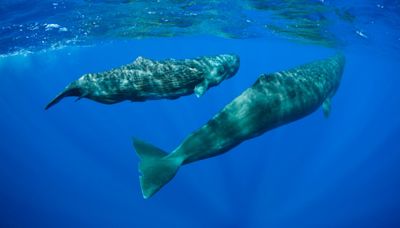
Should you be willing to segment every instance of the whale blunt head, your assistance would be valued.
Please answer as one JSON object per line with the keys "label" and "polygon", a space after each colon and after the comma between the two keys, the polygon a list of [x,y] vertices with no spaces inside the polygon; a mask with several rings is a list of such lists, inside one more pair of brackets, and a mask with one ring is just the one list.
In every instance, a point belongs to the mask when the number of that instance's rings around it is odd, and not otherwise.
{"label": "whale blunt head", "polygon": [[231,78],[232,76],[236,74],[240,66],[240,59],[238,55],[234,54],[227,54],[221,56],[225,59],[225,63],[223,65],[223,72],[224,70],[226,75],[227,73],[227,78]]}
{"label": "whale blunt head", "polygon": [[64,89],[64,91],[57,95],[45,108],[45,110],[49,109],[51,107],[56,104],[61,100],[66,97],[74,96],[78,97],[82,97],[83,94],[81,89],[77,84],[73,82]]}
{"label": "whale blunt head", "polygon": [[236,74],[240,66],[240,60],[239,56],[232,54],[225,54],[223,55],[219,55],[215,57],[210,60],[211,64],[213,67],[206,77],[206,78],[208,85],[213,86],[217,85],[223,81],[224,80],[230,78]]}

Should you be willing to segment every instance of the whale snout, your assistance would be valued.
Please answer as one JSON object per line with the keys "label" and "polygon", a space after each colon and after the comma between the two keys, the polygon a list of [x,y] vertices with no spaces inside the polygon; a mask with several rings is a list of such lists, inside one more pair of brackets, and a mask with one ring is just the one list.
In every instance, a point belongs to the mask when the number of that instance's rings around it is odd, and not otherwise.
{"label": "whale snout", "polygon": [[238,71],[240,66],[240,59],[238,55],[234,54],[225,54],[220,56],[223,60],[223,62],[220,66],[218,72],[220,76],[224,76],[224,78],[230,78],[234,76]]}
{"label": "whale snout", "polygon": [[230,66],[229,69],[230,73],[229,78],[236,74],[238,72],[240,65],[240,57],[238,55],[234,54],[229,56],[231,56]]}
{"label": "whale snout", "polygon": [[82,90],[74,84],[71,84],[65,88],[64,91],[59,94],[49,103],[48,104],[45,108],[45,110],[49,109],[51,107],[56,104],[61,100],[66,97],[74,96],[77,97],[82,97]]}

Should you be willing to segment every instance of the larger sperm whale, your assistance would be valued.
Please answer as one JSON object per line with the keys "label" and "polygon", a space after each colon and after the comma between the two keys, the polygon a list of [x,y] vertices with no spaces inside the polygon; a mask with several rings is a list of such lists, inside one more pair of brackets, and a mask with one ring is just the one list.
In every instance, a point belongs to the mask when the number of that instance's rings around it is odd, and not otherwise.
{"label": "larger sperm whale", "polygon": [[318,109],[322,105],[325,116],[329,114],[331,99],[339,87],[346,59],[341,55],[337,55],[330,58],[303,65],[293,69],[260,76],[253,85],[227,105],[202,127],[191,134],[170,154],[138,139],[134,139],[133,143],[136,151],[141,160],[139,166],[141,187],[144,198],[150,197],[173,178],[181,165],[216,156],[226,152],[244,141],[260,135],[272,129],[304,117]]}
{"label": "larger sperm whale", "polygon": [[126,100],[135,101],[142,101],[156,99],[175,99],[181,96],[188,95],[194,93],[198,96],[203,95],[208,88],[218,85],[224,80],[233,76],[239,70],[240,60],[237,55],[227,54],[213,56],[206,56],[193,59],[188,59],[180,60],[170,59],[162,61],[156,61],[139,57],[132,63],[101,73],[93,73],[86,74],[77,80],[71,83],[57,96],[46,106],[46,110],[66,97],[73,96],[80,98],[87,98],[101,103],[112,104]]}

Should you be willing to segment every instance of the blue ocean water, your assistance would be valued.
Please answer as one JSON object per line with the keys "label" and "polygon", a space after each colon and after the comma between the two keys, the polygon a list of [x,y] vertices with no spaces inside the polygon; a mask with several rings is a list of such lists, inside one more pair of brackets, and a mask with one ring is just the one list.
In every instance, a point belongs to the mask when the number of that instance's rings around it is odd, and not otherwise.
{"label": "blue ocean water", "polygon": [[[230,6],[221,6],[219,1],[195,1],[184,12],[205,16],[188,23],[185,19],[171,25],[164,19],[179,18],[182,1],[161,1],[164,5],[155,5],[158,1],[41,1],[29,7],[26,1],[1,1],[0,64],[0,221],[1,227],[276,227],[400,227],[400,221],[400,115],[398,33],[399,1],[367,1],[357,6],[358,0],[344,6],[327,1],[309,1],[318,5],[305,15],[311,24],[324,18],[331,23],[329,35],[315,36],[315,30],[291,31],[290,36],[264,32],[258,33],[259,26],[237,27],[239,20],[251,20],[264,16],[250,8],[239,19],[228,13],[226,18],[220,15]],[[298,121],[281,127],[242,144],[223,155],[191,164],[181,168],[175,178],[151,199],[143,200],[139,184],[138,159],[132,147],[132,138],[137,137],[170,152],[189,134],[197,129],[234,98],[253,83],[260,74],[283,70],[333,55],[339,51],[346,55],[346,65],[340,88],[334,98],[330,118],[325,118],[320,110]],[[191,58],[222,53],[235,53],[241,57],[241,68],[234,77],[209,90],[203,97],[187,96],[178,99],[104,105],[85,99],[74,102],[74,98],[66,99],[47,112],[43,108],[63,87],[84,73],[104,71],[130,62],[139,56],[160,60],[168,58]],[[131,26],[125,11],[114,11],[113,15],[104,15],[110,7],[124,8],[128,6],[152,12],[147,15],[162,14],[165,18],[156,26],[152,18],[138,16],[143,25],[127,38],[117,33]],[[105,22],[100,23],[103,29],[86,36],[82,26],[69,17],[86,9],[91,18],[95,15],[116,19],[115,27]],[[319,11],[321,4],[343,9],[349,22],[337,22],[338,18],[326,16]],[[35,38],[18,42],[19,31],[30,37],[35,34],[11,29],[20,25],[24,28],[36,23],[40,31]],[[296,8],[287,1],[246,1],[258,3],[256,9],[265,8],[267,4]],[[282,14],[271,16],[278,25]],[[202,22],[211,15],[215,16],[212,21]],[[233,4],[234,12],[244,12]],[[65,42],[72,37],[78,37],[75,42]],[[93,22],[85,17],[78,22]],[[45,13],[56,7],[57,13]],[[165,34],[169,27],[174,33]],[[164,16],[169,11],[172,16]]]}

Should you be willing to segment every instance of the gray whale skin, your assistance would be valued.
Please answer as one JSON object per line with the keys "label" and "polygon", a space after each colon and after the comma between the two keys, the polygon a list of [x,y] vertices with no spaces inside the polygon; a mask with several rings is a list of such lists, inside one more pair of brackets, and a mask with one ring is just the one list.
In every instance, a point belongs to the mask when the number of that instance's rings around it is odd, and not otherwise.
{"label": "gray whale skin", "polygon": [[170,59],[162,61],[155,61],[141,57],[139,57],[132,63],[102,73],[86,74],[77,80],[71,83],[45,107],[46,110],[57,103],[65,97],[74,96],[79,98],[87,98],[105,104],[114,104],[125,100],[136,101],[142,101],[154,99],[175,99],[181,96],[188,95],[194,93],[198,96],[203,95],[208,88],[218,85],[224,80],[233,76],[238,71],[240,64],[240,60],[237,55],[227,54],[213,56],[206,56],[193,59],[188,59],[180,60]]}
{"label": "gray whale skin", "polygon": [[244,141],[260,135],[269,130],[304,117],[318,109],[322,105],[325,116],[329,115],[331,100],[339,86],[346,61],[343,55],[339,54],[330,58],[303,65],[293,69],[260,76],[254,84],[226,106],[202,127],[191,134],[170,154],[138,139],[134,139],[133,144],[140,159],[139,170],[141,174],[140,181],[143,197],[148,199],[173,178],[181,165],[216,156],[228,151]]}

